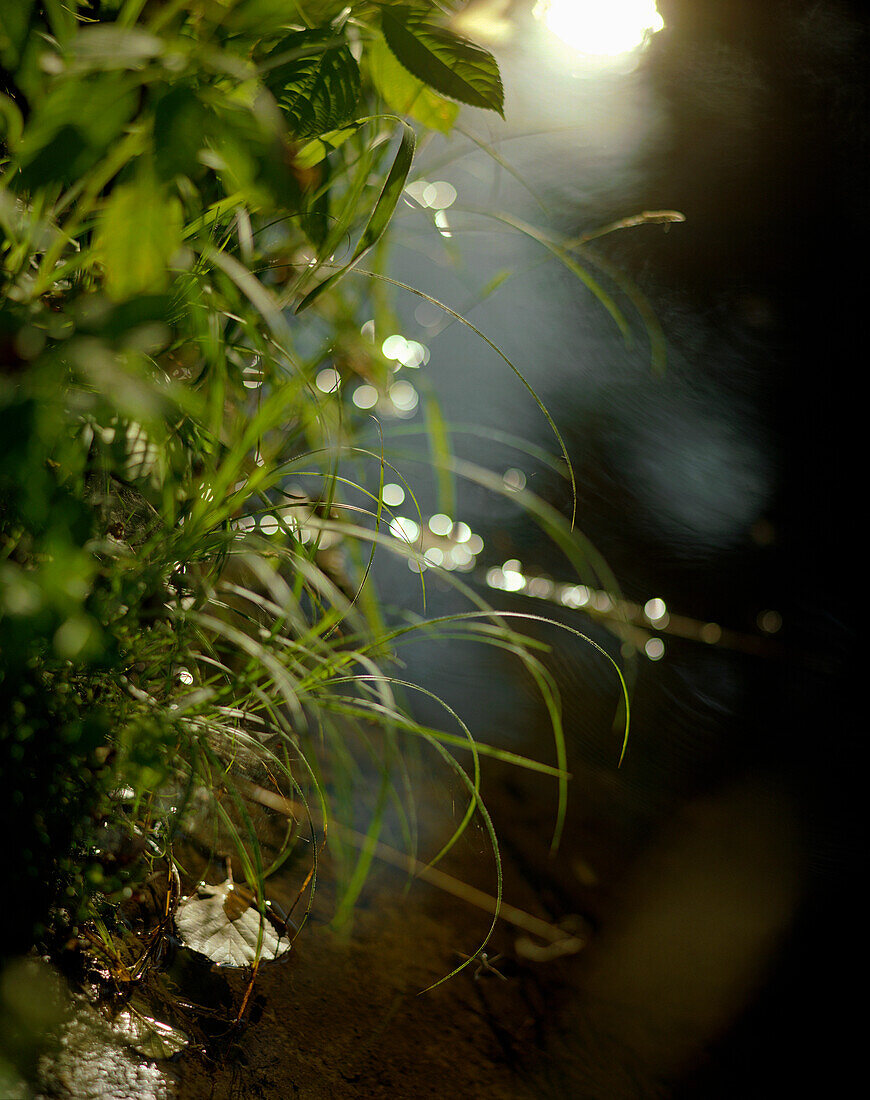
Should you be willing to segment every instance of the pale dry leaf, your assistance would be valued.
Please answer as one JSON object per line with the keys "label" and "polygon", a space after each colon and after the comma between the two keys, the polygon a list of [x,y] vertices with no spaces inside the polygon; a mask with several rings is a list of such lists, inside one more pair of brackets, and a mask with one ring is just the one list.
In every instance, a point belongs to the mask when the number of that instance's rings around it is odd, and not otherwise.
{"label": "pale dry leaf", "polygon": [[275,959],[290,949],[292,940],[269,920],[262,917],[251,893],[229,880],[217,885],[201,884],[194,894],[181,901],[175,915],[175,923],[182,943],[188,948],[206,956],[218,965],[232,967],[252,966],[258,959]]}

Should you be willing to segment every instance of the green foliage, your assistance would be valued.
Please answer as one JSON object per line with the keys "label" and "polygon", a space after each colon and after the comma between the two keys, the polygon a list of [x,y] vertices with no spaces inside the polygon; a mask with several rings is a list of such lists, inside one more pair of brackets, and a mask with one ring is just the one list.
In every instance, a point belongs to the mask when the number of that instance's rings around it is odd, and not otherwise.
{"label": "green foliage", "polygon": [[386,42],[400,63],[422,82],[443,95],[473,106],[494,110],[503,115],[504,95],[498,68],[491,55],[484,50],[438,25],[433,19],[431,8],[425,5],[390,4],[381,6],[381,25]]}
{"label": "green foliage", "polygon": [[358,65],[345,41],[331,28],[295,32],[282,39],[266,57],[267,72],[266,83],[286,113],[290,127],[300,137],[318,135],[338,128],[353,119],[360,97],[360,75]]}
{"label": "green foliage", "polygon": [[[480,797],[480,756],[489,755],[540,769],[559,783],[556,835],[563,819],[566,775],[558,693],[525,639],[475,597],[479,613],[453,619],[458,635],[501,647],[524,662],[552,717],[557,766],[536,764],[476,741],[448,709],[446,731],[419,725],[405,701],[412,687],[393,675],[397,647],[428,625],[387,626],[368,574],[376,549],[406,558],[418,552],[386,531],[385,457],[359,438],[369,419],[344,396],[356,379],[387,392],[391,365],[359,333],[369,283],[344,277],[383,241],[413,164],[416,122],[446,132],[462,103],[502,112],[502,86],[493,57],[445,29],[436,4],[355,4],[277,0],[109,0],[61,4],[6,0],[0,18],[0,736],[5,836],[18,836],[6,875],[19,885],[9,949],[23,948],[48,920],[71,924],[107,914],[156,860],[181,863],[172,846],[188,830],[235,857],[264,911],[263,879],[290,860],[300,833],[309,833],[314,864],[327,820],[351,810],[355,784],[376,775],[367,846],[351,853],[335,830],[329,844],[345,879],[336,912],[345,920],[362,886],[388,809],[413,843],[413,813],[400,796],[401,748],[417,742],[454,773],[463,810],[442,855],[476,816],[491,839],[499,888],[498,844]],[[273,848],[257,823],[251,790],[297,807]],[[450,494],[450,449],[436,410],[429,409],[442,491]],[[539,508],[540,517],[584,568],[596,559],[578,548],[565,521]],[[324,368],[335,370],[343,385],[327,395],[315,383]]]}
{"label": "green foliage", "polygon": [[411,74],[394,55],[383,38],[377,38],[372,42],[368,57],[368,71],[373,84],[387,105],[398,113],[409,115],[431,129],[448,133],[458,117],[459,105],[439,95],[423,82]]}
{"label": "green foliage", "polygon": [[103,268],[106,293],[115,302],[165,290],[169,282],[169,264],[182,245],[182,211],[179,199],[165,194],[153,175],[141,174],[138,178],[115,188],[104,206],[94,241],[94,250]]}
{"label": "green foliage", "polygon": [[[358,336],[362,288],[341,278],[383,238],[412,166],[416,132],[403,118],[379,114],[379,105],[446,131],[457,112],[440,94],[501,111],[500,87],[493,58],[439,27],[436,5],[356,5],[256,0],[45,4],[8,0],[0,16],[0,229],[0,762],[10,835],[20,836],[8,874],[20,885],[12,949],[21,947],[59,905],[73,924],[120,899],[142,860],[120,858],[130,846],[149,862],[163,856],[204,791],[215,827],[230,832],[241,865],[262,899],[263,876],[286,860],[295,832],[269,864],[240,785],[259,760],[278,789],[307,808],[313,828],[336,810],[345,740],[358,730],[389,790],[400,733],[436,744],[438,735],[415,725],[382,667],[392,653],[367,572],[376,545],[409,553],[381,529],[381,461],[354,446],[355,408],[311,384],[323,366],[385,386],[389,365]],[[365,875],[371,852],[351,861],[341,912],[348,912]],[[350,232],[358,243],[337,269],[332,255]],[[288,323],[288,307],[308,309],[305,322]],[[345,493],[370,504],[346,513]],[[479,800],[477,772],[470,783],[470,812]],[[380,747],[366,733],[373,718],[381,731]],[[322,264],[333,268],[312,286]]]}

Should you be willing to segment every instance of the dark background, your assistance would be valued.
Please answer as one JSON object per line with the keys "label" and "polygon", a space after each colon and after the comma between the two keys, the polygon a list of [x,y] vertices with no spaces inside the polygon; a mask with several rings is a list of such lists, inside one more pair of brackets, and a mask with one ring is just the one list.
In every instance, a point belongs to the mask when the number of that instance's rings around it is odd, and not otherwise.
{"label": "dark background", "polygon": [[[556,419],[578,471],[580,527],[605,554],[630,599],[661,595],[675,612],[729,627],[763,643],[761,657],[667,638],[665,659],[638,665],[633,739],[610,821],[637,872],[690,821],[718,798],[738,816],[741,797],[784,829],[783,846],[762,828],[755,847],[784,868],[760,883],[737,876],[713,926],[727,941],[730,921],[741,924],[741,890],[776,898],[795,877],[786,917],[770,942],[761,978],[747,985],[745,1003],[671,1088],[684,1097],[764,1096],[801,1085],[812,1094],[846,1083],[859,1044],[852,987],[863,951],[856,900],[863,796],[855,683],[856,605],[862,585],[858,556],[860,379],[864,358],[864,258],[866,254],[866,15],[859,4],[674,0],[658,4],[666,21],[635,73],[598,81],[561,74],[531,32],[501,48],[508,100],[506,128],[479,128],[544,199],[550,227],[571,237],[641,210],[677,209],[687,220],[666,232],[653,227],[614,234],[599,246],[647,293],[669,341],[668,370],[655,377],[643,339],[626,350],[601,307],[558,265],[537,266],[533,243],[462,229],[461,206],[508,210],[542,226],[544,218],[525,190],[476,151],[460,150],[448,168],[436,159],[428,178],[448,178],[457,185],[456,232],[442,255],[439,242],[414,239],[395,261],[399,277],[456,306],[501,265],[516,265],[517,277],[467,314],[523,368]],[[431,338],[431,372],[449,418],[507,428],[554,449],[553,439],[503,365],[468,347],[474,338],[455,324]],[[515,673],[484,656],[473,662],[442,651],[421,655],[411,669],[490,735],[529,748],[537,711]],[[555,662],[574,760],[593,786],[616,760],[606,718],[611,702],[604,665],[588,650],[559,642]],[[485,538],[484,567],[516,556],[529,569],[569,581],[564,561],[516,511],[465,487],[457,509]],[[560,617],[618,652],[606,632],[588,620],[519,596],[487,593],[498,606]],[[570,513],[565,485],[526,462],[530,488]],[[459,453],[500,466],[523,464],[493,444],[457,439]],[[756,623],[765,608],[780,612],[783,629],[766,639]],[[432,584],[430,610],[453,606]],[[613,117],[631,121],[631,139],[612,127]],[[677,955],[683,931],[678,921],[669,930]],[[413,604],[413,579],[397,589]],[[582,773],[571,797],[585,798]],[[716,882],[716,854],[706,866]]]}

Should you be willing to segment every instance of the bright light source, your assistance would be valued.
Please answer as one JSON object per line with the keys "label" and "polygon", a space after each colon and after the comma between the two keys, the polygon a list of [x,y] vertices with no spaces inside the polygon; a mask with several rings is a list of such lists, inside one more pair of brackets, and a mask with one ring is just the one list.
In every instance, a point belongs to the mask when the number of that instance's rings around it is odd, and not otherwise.
{"label": "bright light source", "polygon": [[431,531],[438,536],[446,537],[450,534],[453,528],[453,522],[451,518],[445,514],[441,513],[436,513],[429,519],[428,524]]}
{"label": "bright light source", "polygon": [[354,404],[361,409],[368,409],[373,407],[377,404],[379,396],[377,390],[369,384],[363,384],[356,389],[352,399]]}
{"label": "bright light source", "polygon": [[664,22],[653,0],[586,0],[539,0],[534,10],[535,17],[543,21],[549,30],[569,46],[582,54],[606,57],[613,57],[627,53],[642,45],[647,36],[662,29]]}
{"label": "bright light source", "polygon": [[397,517],[391,522],[389,530],[394,537],[412,543],[416,541],[420,533],[420,529],[417,523],[408,518],[402,517]]}
{"label": "bright light source", "polygon": [[647,657],[652,661],[660,660],[664,656],[665,650],[664,642],[659,638],[651,638],[646,641],[644,649]]}
{"label": "bright light source", "polygon": [[430,208],[436,210],[444,210],[454,203],[457,197],[457,192],[453,185],[445,181],[437,181],[426,186],[422,193],[423,202]]}
{"label": "bright light source", "polygon": [[398,507],[405,501],[405,492],[401,485],[394,483],[389,483],[384,485],[382,495],[383,503],[389,507]]}
{"label": "bright light source", "polygon": [[419,402],[419,397],[415,388],[409,383],[405,381],[395,382],[390,388],[389,396],[396,410],[407,413],[413,411],[417,406]]}
{"label": "bright light source", "polygon": [[331,393],[337,391],[341,382],[341,377],[338,371],[333,368],[323,368],[316,376],[315,383],[318,389],[324,393]]}
{"label": "bright light source", "polygon": [[644,613],[648,620],[654,623],[664,618],[667,613],[667,608],[665,602],[660,598],[656,597],[648,600],[644,606]]}

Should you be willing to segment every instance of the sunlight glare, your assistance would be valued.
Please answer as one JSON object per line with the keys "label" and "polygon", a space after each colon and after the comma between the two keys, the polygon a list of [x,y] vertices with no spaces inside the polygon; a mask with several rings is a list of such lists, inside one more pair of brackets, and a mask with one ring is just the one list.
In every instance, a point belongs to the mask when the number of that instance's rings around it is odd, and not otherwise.
{"label": "sunlight glare", "polygon": [[543,21],[551,32],[572,48],[586,55],[613,57],[628,53],[641,46],[648,36],[664,28],[664,22],[656,7],[654,0],[609,0],[608,4],[597,0],[539,0],[534,10],[535,17]]}

